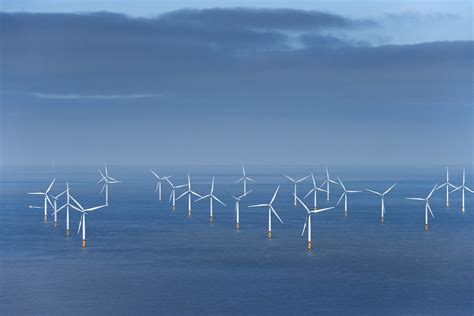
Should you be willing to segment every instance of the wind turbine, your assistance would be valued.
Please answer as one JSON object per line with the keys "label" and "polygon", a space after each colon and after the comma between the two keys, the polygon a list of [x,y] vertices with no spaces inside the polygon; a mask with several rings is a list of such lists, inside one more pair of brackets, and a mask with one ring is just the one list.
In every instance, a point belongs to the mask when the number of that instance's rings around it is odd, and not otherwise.
{"label": "wind turbine", "polygon": [[294,179],[285,174],[284,175],[284,176],[294,183],[294,206],[298,205],[297,204],[297,199],[296,201],[297,193],[297,183],[304,181],[305,179],[309,177],[309,175],[299,179]]}
{"label": "wind turbine", "polygon": [[315,209],[311,212],[309,209],[299,197],[296,197],[300,204],[306,209],[307,213],[306,219],[303,228],[301,236],[303,236],[307,225],[308,229],[308,236],[307,249],[311,251],[312,246],[311,233],[311,214],[314,214],[332,209],[335,207],[331,207],[320,209]]}
{"label": "wind turbine", "polygon": [[242,164],[242,167],[243,177],[242,177],[235,182],[238,183],[243,182],[243,194],[246,194],[247,192],[247,181],[255,182],[254,180],[246,176],[246,174],[244,164]]}
{"label": "wind turbine", "polygon": [[69,210],[70,212],[70,207],[74,207],[73,206],[70,202],[70,198],[71,198],[69,191],[70,192],[69,186],[67,181],[66,186],[66,190],[62,193],[60,194],[66,193],[66,203],[54,212],[54,213],[58,213],[59,212],[63,209],[66,208],[66,237],[69,237],[70,233],[69,234],[70,228],[70,215]]}
{"label": "wind turbine", "polygon": [[335,205],[337,206],[339,205],[343,197],[344,197],[344,215],[347,219],[348,214],[347,203],[347,199],[348,193],[357,193],[362,191],[351,190],[347,190],[346,188],[339,177],[338,176],[339,183],[342,187],[344,191],[341,196],[337,204]]}
{"label": "wind turbine", "polygon": [[[443,187],[446,187],[446,207],[449,207],[449,193],[450,195],[449,188],[451,187],[455,189],[456,189],[456,186],[455,186],[449,182],[449,170],[447,165],[446,170],[446,182],[438,186],[437,190]],[[452,192],[454,192],[453,190]]]}
{"label": "wind turbine", "polygon": [[384,222],[385,206],[384,199],[385,195],[391,191],[396,185],[396,183],[392,185],[392,186],[382,193],[373,190],[367,189],[365,190],[372,193],[381,196],[381,221],[382,225]]}
{"label": "wind turbine", "polygon": [[66,193],[68,189],[66,189],[66,190],[59,194],[55,196],[51,196],[51,197],[53,200],[53,212],[54,213],[50,214],[54,216],[54,226],[55,228],[58,227],[57,216],[57,202],[59,198],[60,197]]}
{"label": "wind turbine", "polygon": [[188,185],[188,190],[179,196],[177,199],[178,200],[182,197],[186,195],[188,195],[188,216],[191,216],[192,214],[192,208],[191,210],[192,205],[191,196],[194,195],[200,198],[203,197],[191,189],[191,182],[189,173],[188,175],[188,182],[187,187]]}
{"label": "wind turbine", "polygon": [[426,198],[406,198],[409,200],[425,201],[425,219],[424,230],[427,231],[428,229],[428,210],[434,220],[435,217],[431,209],[429,204],[429,200],[431,197],[433,193],[437,188],[437,184],[436,184]]}
{"label": "wind turbine", "polygon": [[457,187],[452,191],[450,192],[452,193],[456,191],[461,189],[462,195],[462,206],[461,211],[464,212],[465,212],[465,190],[469,191],[470,193],[474,193],[474,191],[469,188],[465,185],[465,169],[463,169],[463,173],[462,184],[461,186]]}
{"label": "wind turbine", "polygon": [[104,163],[105,168],[105,172],[103,174],[99,168],[99,172],[102,177],[98,182],[99,183],[104,182],[104,183],[100,192],[101,193],[105,190],[105,205],[108,206],[108,188],[109,184],[120,183],[121,181],[116,180],[116,179],[109,176],[108,173],[107,165],[105,164]]}
{"label": "wind turbine", "polygon": [[340,184],[339,183],[331,179],[330,180],[327,164],[326,166],[326,179],[323,183],[322,185],[326,184],[326,189],[327,201],[331,200],[330,199],[330,183],[336,184]]}
{"label": "wind turbine", "polygon": [[213,176],[212,181],[210,194],[203,196],[197,199],[195,202],[202,200],[206,198],[209,198],[210,202],[210,221],[212,224],[213,220],[213,200],[215,200],[222,205],[225,206],[225,204],[218,198],[214,195],[214,184],[215,180]]}
{"label": "wind turbine", "polygon": [[253,208],[254,207],[268,207],[268,238],[271,239],[272,237],[272,213],[277,217],[279,221],[283,224],[283,222],[273,207],[272,204],[274,201],[279,190],[280,186],[279,185],[276,189],[274,194],[270,202],[267,204],[250,205],[249,207]]}
{"label": "wind turbine", "polygon": [[305,195],[304,199],[305,199],[312,193],[314,193],[314,208],[312,209],[316,210],[317,208],[317,191],[327,192],[319,187],[317,187],[315,179],[313,173],[311,173],[311,176],[313,184],[313,188]]}
{"label": "wind turbine", "polygon": [[[46,223],[47,219],[48,207],[48,202],[51,207],[55,207],[54,206],[49,197],[49,193],[56,179],[53,179],[53,180],[45,192],[35,192],[29,193],[27,194],[34,195],[43,195],[44,197],[44,220]],[[32,208],[37,208],[39,207],[31,206],[29,207]]]}
{"label": "wind turbine", "polygon": [[157,179],[157,185],[155,191],[155,192],[158,191],[159,197],[160,202],[162,199],[162,182],[163,180],[167,180],[172,177],[170,176],[165,176],[161,177],[155,172],[151,169],[150,170]]}
{"label": "wind turbine", "polygon": [[86,216],[88,213],[107,206],[107,204],[101,205],[94,207],[84,209],[83,207],[74,197],[70,196],[70,197],[77,206],[71,205],[70,206],[81,213],[80,217],[80,221],[78,227],[78,231],[77,233],[79,234],[82,225],[82,247],[85,248],[86,246]]}
{"label": "wind turbine", "polygon": [[165,177],[165,179],[170,185],[172,189],[171,194],[170,192],[169,202],[173,201],[172,202],[172,206],[173,212],[176,208],[176,189],[179,188],[187,186],[186,184],[182,185],[175,186],[169,179],[169,177]]}
{"label": "wind turbine", "polygon": [[239,230],[240,228],[240,200],[254,190],[251,190],[237,197],[233,195],[231,196],[234,198],[235,202],[235,207],[236,225],[236,229]]}

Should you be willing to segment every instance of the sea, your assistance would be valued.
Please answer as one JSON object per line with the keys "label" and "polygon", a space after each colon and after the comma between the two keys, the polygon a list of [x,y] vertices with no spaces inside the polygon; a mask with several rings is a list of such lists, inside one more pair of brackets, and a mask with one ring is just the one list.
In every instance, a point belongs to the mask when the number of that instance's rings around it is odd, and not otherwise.
{"label": "sea", "polygon": [[[336,181],[339,176],[349,190],[362,190],[348,196],[348,218],[344,217],[343,205],[312,216],[313,250],[307,251],[306,235],[300,236],[306,215],[301,205],[293,206],[293,184],[283,176],[302,177],[314,172],[318,185],[326,178],[324,166],[275,166],[247,165],[246,172],[256,183],[248,183],[249,195],[242,199],[240,207],[240,230],[235,229],[234,202],[230,194],[242,194],[242,184],[235,183],[241,176],[241,166],[150,166],[161,175],[172,175],[173,184],[185,184],[190,172],[193,190],[202,195],[209,194],[211,179],[215,176],[215,195],[227,205],[214,204],[214,222],[209,222],[209,200],[194,202],[192,216],[187,217],[187,199],[178,199],[176,211],[172,210],[169,202],[170,186],[164,181],[161,202],[155,190],[156,180],[147,166],[108,165],[109,175],[123,182],[110,185],[109,206],[90,213],[87,217],[87,248],[81,248],[81,236],[77,234],[79,212],[71,210],[71,236],[65,237],[65,210],[58,215],[59,226],[54,229],[52,215],[44,222],[42,209],[29,208],[29,204],[42,206],[43,198],[26,193],[45,190],[53,178],[57,179],[50,193],[57,194],[63,191],[68,180],[72,195],[86,208],[104,204],[104,195],[100,193],[98,166],[2,167],[0,183],[0,315],[9,315],[359,315],[472,315],[474,311],[474,234],[474,195],[466,191],[466,211],[461,213],[461,195],[459,191],[450,194],[450,206],[446,208],[444,188],[435,192],[430,201],[435,218],[429,218],[429,230],[424,232],[424,203],[405,199],[409,197],[425,197],[436,183],[445,183],[445,166],[377,166],[329,166],[330,177]],[[282,185],[273,205],[282,219],[283,225],[273,216],[272,239],[267,238],[268,209],[247,207],[252,204],[268,203],[278,185]],[[328,202],[325,193],[318,192],[319,207],[335,206],[342,192],[341,187],[333,184]],[[364,189],[384,191],[394,183],[398,184],[385,198],[385,222],[380,224],[380,198]],[[462,166],[451,166],[450,175],[453,184],[461,185]],[[298,196],[303,197],[313,186],[309,178],[298,184]],[[466,185],[473,188],[473,171],[468,169]],[[312,196],[306,199],[308,206],[312,206]],[[178,188],[177,195],[185,190]]]}

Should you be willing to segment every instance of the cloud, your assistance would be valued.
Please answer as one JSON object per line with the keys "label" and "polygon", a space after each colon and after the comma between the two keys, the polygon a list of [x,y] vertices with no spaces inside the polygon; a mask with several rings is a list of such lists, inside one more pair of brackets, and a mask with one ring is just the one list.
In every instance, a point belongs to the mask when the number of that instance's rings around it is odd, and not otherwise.
{"label": "cloud", "polygon": [[132,99],[153,98],[162,97],[162,94],[132,94],[122,95],[118,94],[114,95],[95,95],[73,94],[59,94],[37,93],[32,93],[33,96],[42,99],[89,99],[104,100],[127,99]]}

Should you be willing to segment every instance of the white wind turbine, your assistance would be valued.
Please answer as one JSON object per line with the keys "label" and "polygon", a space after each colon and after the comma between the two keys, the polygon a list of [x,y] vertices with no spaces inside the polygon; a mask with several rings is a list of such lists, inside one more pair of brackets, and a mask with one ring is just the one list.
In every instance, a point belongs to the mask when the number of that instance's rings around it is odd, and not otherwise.
{"label": "white wind turbine", "polygon": [[86,215],[90,212],[94,211],[101,208],[107,207],[107,204],[101,205],[94,207],[84,209],[83,207],[74,197],[70,196],[70,197],[77,206],[71,205],[70,206],[81,213],[80,217],[80,221],[78,227],[78,231],[77,233],[79,234],[82,225],[82,247],[85,248],[86,246]]}
{"label": "white wind turbine", "polygon": [[191,198],[193,194],[194,195],[200,198],[203,197],[191,189],[191,183],[190,176],[188,173],[188,182],[187,187],[188,185],[188,190],[179,196],[177,199],[178,200],[182,197],[186,195],[188,195],[188,216],[191,216],[192,214],[192,202]]}
{"label": "white wind turbine", "polygon": [[108,196],[109,184],[111,184],[120,183],[121,181],[116,180],[116,179],[109,176],[108,173],[107,165],[105,164],[104,163],[105,168],[105,172],[103,173],[99,168],[99,172],[102,177],[98,182],[99,183],[103,182],[104,183],[100,192],[101,193],[105,190],[105,205],[109,206],[108,205]]}
{"label": "white wind turbine", "polygon": [[285,174],[284,175],[284,176],[294,183],[294,206],[298,205],[297,204],[297,199],[296,201],[297,193],[297,185],[298,183],[303,181],[309,177],[309,175],[299,179],[294,179]]}
{"label": "white wind turbine", "polygon": [[245,193],[237,197],[233,195],[231,196],[234,198],[235,202],[235,207],[236,225],[236,229],[239,230],[240,228],[240,205],[241,199],[254,190],[250,190]]}
{"label": "white wind turbine", "polygon": [[213,220],[213,200],[215,200],[222,205],[225,206],[225,204],[218,198],[214,195],[214,184],[215,180],[213,176],[212,181],[210,194],[203,196],[197,199],[195,202],[202,200],[206,198],[209,198],[210,202],[210,221],[212,224]]}
{"label": "white wind turbine", "polygon": [[55,228],[58,227],[57,216],[57,210],[58,212],[57,203],[58,199],[67,192],[68,189],[66,189],[66,190],[59,194],[55,196],[51,196],[51,197],[53,200],[53,213],[50,214],[53,216],[54,216],[54,226]]}
{"label": "white wind turbine", "polygon": [[311,251],[312,246],[311,231],[311,215],[314,214],[332,209],[335,207],[331,207],[320,209],[315,209],[311,212],[309,209],[299,197],[296,197],[299,202],[306,210],[307,214],[305,222],[303,228],[301,236],[303,236],[307,225],[308,229],[308,236],[307,249]]}
{"label": "white wind turbine", "polygon": [[179,185],[175,186],[169,179],[169,177],[165,177],[165,180],[168,182],[172,189],[171,194],[170,192],[169,202],[172,202],[172,206],[173,212],[176,208],[176,189],[188,186],[186,184],[182,185]]}
{"label": "white wind turbine", "polygon": [[[49,193],[56,179],[53,179],[53,180],[45,192],[35,192],[29,193],[27,194],[34,195],[43,195],[44,197],[44,219],[45,223],[47,221],[48,211],[48,202],[51,207],[55,207],[54,206],[49,196]],[[40,207],[32,206],[30,204],[30,208],[38,208]]]}
{"label": "white wind turbine", "polygon": [[344,197],[344,215],[347,219],[348,214],[348,210],[347,205],[348,207],[347,199],[348,193],[357,193],[362,191],[351,190],[347,190],[346,188],[339,177],[338,176],[339,183],[343,189],[343,192],[337,204],[335,205],[337,206],[339,205],[343,197]]}
{"label": "white wind turbine", "polygon": [[384,199],[385,195],[389,193],[396,185],[396,183],[395,183],[388,189],[382,193],[373,190],[367,189],[365,190],[372,193],[381,196],[381,223],[384,223],[385,207]]}
{"label": "white wind turbine", "polygon": [[272,205],[274,201],[279,190],[280,186],[278,186],[270,202],[267,204],[250,205],[249,207],[253,208],[254,207],[268,207],[268,238],[271,239],[272,237],[272,213],[277,217],[279,221],[283,224],[283,222]]}
{"label": "white wind turbine", "polygon": [[322,185],[326,184],[326,189],[327,201],[331,200],[330,199],[330,185],[331,183],[340,185],[339,184],[339,183],[331,179],[330,180],[328,168],[326,164],[326,179],[323,183]]}
{"label": "white wind turbine", "polygon": [[429,204],[429,200],[431,197],[433,193],[437,188],[437,184],[436,184],[426,198],[406,198],[409,200],[425,201],[425,219],[424,230],[427,231],[428,229],[428,212],[430,213],[434,220],[434,218],[435,218],[433,213]]}
{"label": "white wind turbine", "polygon": [[246,172],[245,169],[244,164],[242,164],[242,168],[243,176],[235,182],[238,183],[243,182],[243,194],[246,194],[247,192],[247,181],[254,182],[254,183],[256,182],[252,179],[246,176]]}
{"label": "white wind turbine", "polygon": [[162,199],[162,182],[163,180],[167,180],[172,177],[170,176],[166,176],[160,177],[156,172],[151,169],[150,170],[157,179],[157,185],[155,191],[155,192],[158,191],[159,197],[160,202]]}
{"label": "white wind turbine", "polygon": [[454,189],[456,189],[456,186],[455,186],[449,182],[449,170],[447,165],[446,170],[446,182],[438,186],[437,190],[443,187],[446,187],[446,207],[449,207],[449,193],[450,195],[449,189],[450,187]]}
{"label": "white wind turbine", "polygon": [[462,204],[461,211],[464,212],[465,212],[465,190],[469,191],[470,193],[474,193],[474,191],[465,185],[465,169],[463,169],[463,173],[462,184],[461,186],[457,187],[452,191],[450,192],[452,193],[458,190],[461,190],[462,194]]}
{"label": "white wind turbine", "polygon": [[66,186],[66,190],[62,193],[59,195],[66,193],[66,203],[58,209],[53,213],[55,215],[63,209],[66,208],[66,237],[69,237],[70,233],[69,234],[70,226],[70,207],[74,206],[70,203],[70,191],[69,186],[67,181]]}
{"label": "white wind turbine", "polygon": [[315,179],[313,173],[311,173],[311,176],[313,184],[313,188],[305,195],[304,199],[305,199],[312,193],[314,193],[314,196],[313,201],[314,205],[313,209],[316,210],[317,208],[317,191],[326,192],[326,190],[322,189],[319,187],[317,187]]}

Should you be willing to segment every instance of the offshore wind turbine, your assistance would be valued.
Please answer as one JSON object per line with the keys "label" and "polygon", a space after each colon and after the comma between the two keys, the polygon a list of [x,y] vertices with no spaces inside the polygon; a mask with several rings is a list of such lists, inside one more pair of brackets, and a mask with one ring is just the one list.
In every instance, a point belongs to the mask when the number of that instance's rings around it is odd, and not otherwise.
{"label": "offshore wind turbine", "polygon": [[243,176],[235,182],[238,183],[243,182],[243,194],[246,194],[247,192],[247,181],[254,182],[254,183],[256,182],[252,179],[248,177],[247,177],[245,169],[244,164],[242,164],[242,168]]}
{"label": "offshore wind turbine", "polygon": [[237,196],[232,195],[235,201],[235,207],[236,225],[236,229],[239,230],[240,228],[240,205],[241,199],[254,190],[250,190],[245,193],[241,195],[236,197]]}
{"label": "offshore wind turbine", "polygon": [[396,185],[396,183],[392,185],[392,186],[382,193],[373,190],[367,189],[365,190],[367,191],[377,195],[381,196],[381,221],[382,225],[384,223],[385,205],[384,199],[385,195],[389,193]]}
{"label": "offshore wind turbine", "polygon": [[171,194],[170,192],[169,202],[172,202],[172,206],[173,212],[176,208],[176,189],[179,188],[187,186],[186,184],[182,185],[179,185],[175,186],[169,179],[169,177],[165,177],[165,180],[168,182],[172,189]]}
{"label": "offshore wind turbine", "polygon": [[74,197],[70,196],[70,197],[77,206],[73,205],[69,205],[73,208],[81,213],[80,217],[80,221],[78,227],[78,231],[77,233],[79,234],[81,230],[81,225],[82,227],[82,247],[85,248],[86,246],[86,216],[88,213],[104,207],[107,207],[107,204],[101,205],[94,207],[84,209],[84,208]]}
{"label": "offshore wind turbine", "polygon": [[186,195],[188,195],[188,216],[191,216],[192,214],[192,202],[191,198],[193,194],[194,195],[200,198],[202,197],[201,195],[191,190],[191,181],[189,173],[188,176],[188,182],[187,187],[188,185],[188,190],[179,196],[177,199],[178,200],[182,197]]}
{"label": "offshore wind turbine", "polygon": [[297,193],[297,184],[300,182],[304,181],[305,179],[309,177],[309,175],[299,179],[294,179],[285,174],[284,175],[284,176],[294,183],[294,206],[298,205],[297,204],[297,199],[296,201]]}
{"label": "offshore wind turbine", "polygon": [[427,231],[428,229],[428,210],[434,220],[434,218],[435,218],[433,213],[429,204],[429,200],[431,197],[433,193],[437,188],[437,184],[436,184],[426,198],[406,198],[409,200],[425,201],[425,219],[424,230]]}
{"label": "offshore wind turbine", "polygon": [[304,199],[305,199],[312,193],[314,193],[313,203],[314,205],[313,209],[316,210],[317,208],[317,191],[326,192],[326,190],[322,189],[316,185],[316,182],[313,173],[311,173],[311,176],[313,184],[313,188],[305,195]]}
{"label": "offshore wind turbine", "polygon": [[268,233],[267,235],[270,240],[272,237],[272,213],[277,217],[279,221],[283,224],[283,222],[272,205],[276,197],[279,190],[280,186],[278,186],[275,191],[273,196],[270,202],[267,204],[250,205],[249,207],[251,208],[258,207],[268,207]]}
{"label": "offshore wind turbine", "polygon": [[450,192],[452,193],[458,190],[461,190],[462,194],[462,204],[461,211],[464,212],[465,212],[465,190],[469,191],[470,193],[474,193],[474,191],[469,188],[465,185],[465,169],[463,169],[463,173],[462,184],[461,186],[457,187],[452,191]]}
{"label": "offshore wind turbine", "polygon": [[70,233],[70,208],[72,205],[70,202],[70,191],[69,186],[67,181],[66,186],[66,190],[62,193],[59,195],[66,193],[66,203],[54,212],[54,216],[55,215],[63,209],[66,208],[66,237],[69,237]]}
{"label": "offshore wind turbine", "polygon": [[54,216],[54,226],[55,228],[58,227],[57,216],[57,210],[58,210],[57,206],[57,202],[59,198],[60,197],[66,193],[68,189],[66,189],[66,190],[59,194],[55,196],[51,196],[51,197],[53,200],[53,212],[54,213],[50,214]]}
{"label": "offshore wind turbine", "polygon": [[100,175],[103,177],[97,182],[99,183],[103,182],[104,183],[100,192],[101,193],[105,190],[105,205],[109,206],[108,205],[108,196],[109,184],[120,183],[121,181],[116,180],[116,179],[109,176],[108,173],[107,165],[105,164],[104,163],[105,168],[104,173],[99,169],[98,168]]}
{"label": "offshore wind turbine", "polygon": [[339,183],[335,181],[330,178],[328,168],[326,164],[326,179],[323,183],[322,185],[326,185],[326,190],[327,201],[331,200],[330,199],[330,184],[338,184],[339,186]]}
{"label": "offshore wind turbine", "polygon": [[215,181],[214,177],[212,177],[212,181],[210,194],[203,196],[197,199],[195,202],[202,200],[206,198],[209,198],[210,202],[210,221],[212,224],[213,220],[213,202],[214,200],[221,204],[221,205],[225,206],[225,205],[219,198],[214,195],[214,185]]}
{"label": "offshore wind turbine", "polygon": [[331,207],[320,209],[315,209],[311,212],[309,209],[302,200],[298,197],[296,197],[299,202],[305,209],[307,213],[306,219],[303,228],[301,236],[303,236],[307,225],[308,229],[308,234],[307,249],[311,251],[312,246],[311,231],[311,215],[314,214],[332,209],[335,207]]}
{"label": "offshore wind turbine", "polygon": [[337,204],[335,205],[337,206],[339,205],[343,197],[344,199],[344,215],[347,219],[348,214],[348,210],[347,205],[348,207],[347,199],[348,193],[357,193],[362,191],[352,190],[347,190],[340,178],[338,177],[339,182],[342,188],[343,188],[343,192]]}
{"label": "offshore wind turbine", "polygon": [[449,193],[450,195],[449,189],[450,187],[454,189],[456,189],[456,186],[455,186],[449,182],[449,169],[447,165],[446,170],[446,182],[438,186],[437,190],[443,187],[446,187],[446,207],[449,207]]}
{"label": "offshore wind turbine", "polygon": [[159,199],[161,202],[162,198],[162,182],[163,180],[167,180],[172,177],[170,176],[166,176],[160,177],[156,172],[151,169],[150,170],[157,179],[157,185],[155,191],[155,192],[157,191],[159,195]]}
{"label": "offshore wind turbine", "polygon": [[[47,221],[48,211],[48,203],[51,207],[55,207],[54,206],[49,196],[49,193],[56,179],[53,179],[51,183],[45,192],[35,192],[29,193],[27,194],[34,195],[43,195],[44,197],[44,219],[45,223]],[[29,207],[32,208],[37,208],[39,207],[31,206]]]}

